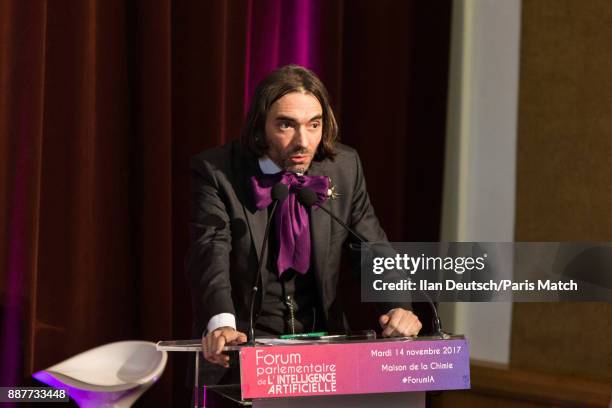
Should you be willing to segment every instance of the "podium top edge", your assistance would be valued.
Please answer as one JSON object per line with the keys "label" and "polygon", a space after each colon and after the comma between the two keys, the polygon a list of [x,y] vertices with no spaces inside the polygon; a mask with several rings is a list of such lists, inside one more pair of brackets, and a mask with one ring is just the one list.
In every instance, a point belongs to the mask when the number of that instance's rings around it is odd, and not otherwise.
{"label": "podium top edge", "polygon": [[[294,340],[285,342],[281,344],[255,344],[255,347],[267,347],[305,345],[343,344],[347,344],[359,342],[366,343],[403,342],[435,341],[464,340],[465,335],[449,335],[443,338],[439,336],[407,337],[380,338],[376,339],[355,341],[338,341],[316,340]],[[181,340],[159,341],[155,344],[158,351],[198,352],[202,351],[201,339],[189,339],[187,340]],[[254,347],[251,345],[232,345],[224,347],[223,351],[234,351],[239,350],[244,347]]]}

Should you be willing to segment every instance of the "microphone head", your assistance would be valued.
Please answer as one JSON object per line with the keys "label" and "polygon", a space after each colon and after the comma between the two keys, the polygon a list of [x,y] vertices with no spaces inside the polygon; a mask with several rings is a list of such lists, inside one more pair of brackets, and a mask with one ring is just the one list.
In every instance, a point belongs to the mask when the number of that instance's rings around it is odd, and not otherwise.
{"label": "microphone head", "polygon": [[273,187],[271,193],[271,197],[273,200],[277,200],[281,202],[285,200],[287,197],[289,193],[289,191],[288,187],[284,184],[280,182],[277,182]]}
{"label": "microphone head", "polygon": [[306,207],[310,207],[315,204],[318,198],[316,193],[311,189],[307,187],[304,187],[298,191],[297,196],[299,202]]}

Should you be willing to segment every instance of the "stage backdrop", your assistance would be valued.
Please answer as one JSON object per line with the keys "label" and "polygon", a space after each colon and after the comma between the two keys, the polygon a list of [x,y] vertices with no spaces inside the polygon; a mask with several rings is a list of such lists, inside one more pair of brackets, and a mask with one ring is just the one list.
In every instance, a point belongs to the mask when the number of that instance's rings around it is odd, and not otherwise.
{"label": "stage backdrop", "polygon": [[[269,71],[282,64],[299,63],[315,70],[328,86],[340,122],[342,140],[360,150],[374,206],[391,240],[438,240],[446,104],[450,11],[450,2],[297,0],[231,1],[161,0],[157,1],[77,0],[64,2],[7,0],[0,2],[0,228],[1,385],[27,384],[30,374],[84,350],[107,342],[129,339],[157,340],[190,337],[191,309],[182,266],[187,244],[187,223],[190,205],[188,158],[201,150],[237,138],[249,97],[256,83]],[[185,403],[185,356],[172,356],[164,377],[142,400],[142,405],[175,406]]]}

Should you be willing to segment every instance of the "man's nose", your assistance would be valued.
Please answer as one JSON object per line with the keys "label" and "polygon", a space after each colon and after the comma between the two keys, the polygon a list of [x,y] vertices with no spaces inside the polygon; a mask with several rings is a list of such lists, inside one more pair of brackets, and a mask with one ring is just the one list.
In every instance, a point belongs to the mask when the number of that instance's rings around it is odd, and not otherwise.
{"label": "man's nose", "polygon": [[299,125],[301,126],[296,126],[295,130],[294,139],[294,144],[297,146],[304,148],[308,146],[307,133],[303,125]]}

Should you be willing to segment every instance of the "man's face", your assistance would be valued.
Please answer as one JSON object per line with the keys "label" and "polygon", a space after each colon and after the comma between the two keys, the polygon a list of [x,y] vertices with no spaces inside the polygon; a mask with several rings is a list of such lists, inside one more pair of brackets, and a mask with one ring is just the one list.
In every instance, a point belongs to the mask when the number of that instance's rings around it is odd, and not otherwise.
{"label": "man's face", "polygon": [[281,168],[294,172],[302,173],[307,170],[316,152],[322,137],[323,122],[321,105],[315,96],[309,93],[293,92],[285,95],[273,103],[267,115],[265,126],[266,140],[269,147],[265,154]]}

